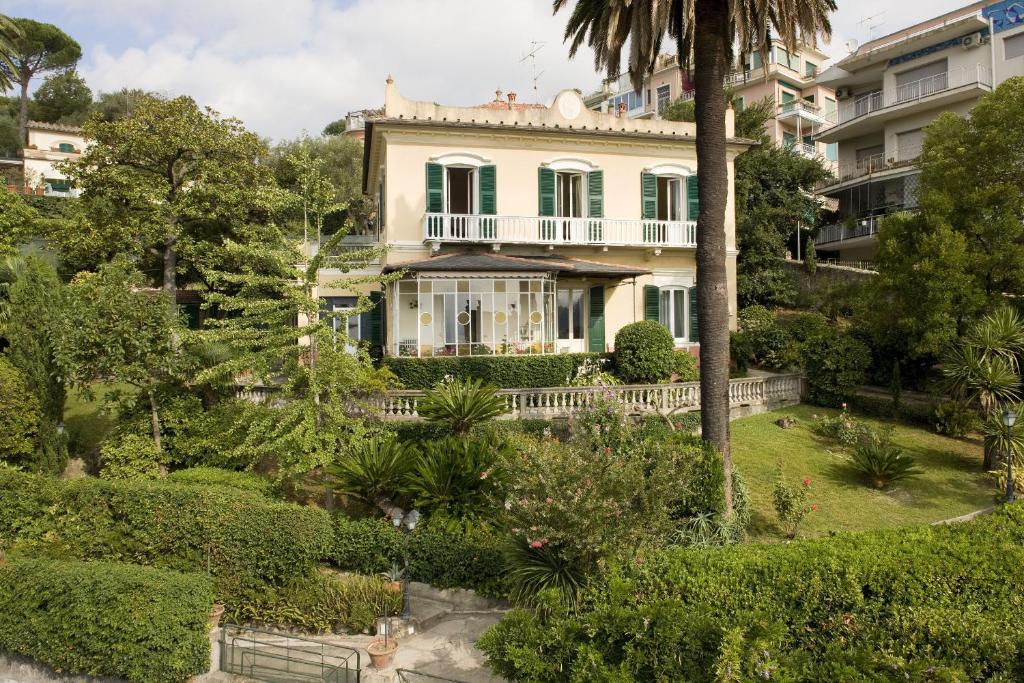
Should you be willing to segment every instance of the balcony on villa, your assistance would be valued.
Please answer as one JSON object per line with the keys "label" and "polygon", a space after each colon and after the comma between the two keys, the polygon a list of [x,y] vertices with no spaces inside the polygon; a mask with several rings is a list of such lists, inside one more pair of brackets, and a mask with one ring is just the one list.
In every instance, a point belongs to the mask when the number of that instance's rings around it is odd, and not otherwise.
{"label": "balcony on villa", "polygon": [[922,145],[919,143],[897,148],[889,153],[883,151],[866,155],[851,161],[841,162],[836,165],[833,176],[819,184],[815,191],[822,193],[832,193],[867,182],[881,181],[918,172],[916,163],[922,152]]}
{"label": "balcony on villa", "polygon": [[784,102],[777,107],[777,119],[781,121],[800,119],[813,125],[824,125],[828,123],[828,119],[825,113],[819,106],[812,102],[803,99],[800,99],[788,102]]}
{"label": "balcony on villa", "polygon": [[874,90],[849,99],[839,101],[837,109],[826,117],[827,121],[816,137],[820,141],[829,143],[860,136],[878,129],[879,125],[888,121],[938,107],[947,107],[960,102],[969,101],[992,89],[992,78],[990,66],[978,64],[953,68],[910,82]]}
{"label": "balcony on villa", "polygon": [[436,250],[444,243],[467,243],[490,244],[496,252],[503,244],[520,245],[544,245],[552,249],[557,246],[665,248],[683,248],[692,249],[696,247],[696,221],[573,217],[525,216],[425,213],[423,220],[423,240]]}

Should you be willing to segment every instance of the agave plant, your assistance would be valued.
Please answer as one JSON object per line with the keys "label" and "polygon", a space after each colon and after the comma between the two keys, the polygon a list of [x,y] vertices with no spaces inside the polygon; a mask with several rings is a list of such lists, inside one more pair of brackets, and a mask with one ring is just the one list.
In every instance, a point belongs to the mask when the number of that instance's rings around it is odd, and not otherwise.
{"label": "agave plant", "polygon": [[435,523],[451,526],[470,526],[487,521],[495,509],[497,496],[504,480],[505,471],[502,465],[502,449],[488,440],[465,437],[450,437],[424,443],[421,457],[407,477],[407,491],[417,507],[431,515]]}
{"label": "agave plant", "polygon": [[427,392],[425,397],[419,401],[417,408],[420,415],[427,421],[446,425],[454,434],[461,435],[467,434],[475,425],[488,421],[508,412],[508,408],[503,398],[497,395],[497,388],[491,385],[485,384],[479,379],[446,379]]}
{"label": "agave plant", "polygon": [[904,453],[902,449],[886,439],[864,441],[855,450],[851,459],[851,467],[867,480],[875,489],[883,489],[894,482],[904,480],[922,473],[912,458]]}
{"label": "agave plant", "polygon": [[418,458],[418,451],[413,445],[400,442],[393,437],[367,439],[352,451],[339,457],[326,469],[331,478],[330,486],[336,491],[375,506],[380,507],[397,497],[403,489],[405,480]]}

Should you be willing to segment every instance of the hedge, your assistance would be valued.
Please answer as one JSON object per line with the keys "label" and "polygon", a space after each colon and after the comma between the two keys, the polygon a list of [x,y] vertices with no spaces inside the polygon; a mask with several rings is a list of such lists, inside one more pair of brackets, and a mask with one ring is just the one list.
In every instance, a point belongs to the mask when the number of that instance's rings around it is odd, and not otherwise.
{"label": "hedge", "polygon": [[562,354],[509,356],[434,357],[430,358],[384,357],[380,364],[393,372],[405,389],[428,389],[439,383],[447,374],[459,379],[477,378],[501,388],[532,388],[558,386],[565,386],[568,380],[575,376],[577,368],[587,359],[611,358],[608,354],[581,353],[566,353]]}
{"label": "hedge", "polygon": [[716,670],[731,669],[734,680],[763,679],[797,681],[920,680],[924,681],[1021,680],[1024,675],[1024,624],[1019,617],[1024,605],[1024,505],[959,525],[915,527],[778,545],[744,545],[715,549],[666,550],[649,554],[608,574],[603,582],[584,593],[578,612],[559,610],[554,596],[551,610],[513,612],[479,641],[495,672],[511,681],[628,680],[716,681]]}
{"label": "hedge", "polygon": [[167,475],[167,480],[174,483],[205,486],[222,486],[237,490],[252,492],[263,496],[272,497],[275,491],[274,482],[268,478],[254,473],[229,470],[216,467],[200,466],[173,471]]}
{"label": "hedge", "polygon": [[90,478],[68,481],[0,469],[0,546],[31,550],[35,554],[77,559],[110,559],[185,571],[207,571],[234,584],[278,582],[311,572],[329,552],[334,537],[329,514],[321,510],[270,501],[256,494],[217,486],[197,486],[145,481],[107,481]]}
{"label": "hedge", "polygon": [[213,602],[213,591],[209,577],[118,563],[12,559],[0,567],[0,649],[31,658],[62,672],[114,677],[141,682],[180,682],[209,669],[208,619]]}
{"label": "hedge", "polygon": [[[500,540],[482,531],[460,534],[455,534],[427,528],[418,528],[409,537],[410,575],[413,580],[423,582],[438,588],[472,588],[484,595],[502,597],[508,594],[503,575],[504,567]],[[340,569],[367,574],[383,572],[403,562],[404,536],[385,519],[366,519],[354,520],[339,514],[335,520],[335,543],[331,562]]]}

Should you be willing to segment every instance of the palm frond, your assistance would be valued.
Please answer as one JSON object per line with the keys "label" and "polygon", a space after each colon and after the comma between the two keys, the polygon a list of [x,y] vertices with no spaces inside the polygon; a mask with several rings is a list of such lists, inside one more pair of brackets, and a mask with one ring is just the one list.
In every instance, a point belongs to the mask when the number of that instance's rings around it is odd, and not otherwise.
{"label": "palm frond", "polygon": [[21,36],[22,32],[15,22],[5,15],[0,14],[0,92],[9,90],[13,83],[12,77],[16,73],[17,69],[14,57],[16,53],[16,40]]}

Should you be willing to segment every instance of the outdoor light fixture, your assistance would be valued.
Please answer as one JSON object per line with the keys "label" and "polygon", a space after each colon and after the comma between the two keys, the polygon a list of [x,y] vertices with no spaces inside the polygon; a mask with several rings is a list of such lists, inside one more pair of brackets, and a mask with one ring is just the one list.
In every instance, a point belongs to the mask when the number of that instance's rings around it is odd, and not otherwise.
{"label": "outdoor light fixture", "polygon": [[420,511],[413,509],[407,512],[395,506],[390,513],[390,518],[395,528],[404,532],[404,566],[402,578],[403,606],[402,618],[408,622],[411,618],[411,609],[408,588],[409,566],[409,535],[416,527],[421,516]]}
{"label": "outdoor light fixture", "polygon": [[1002,421],[1006,429],[1006,439],[1007,479],[1007,484],[1005,500],[1006,503],[1013,503],[1015,499],[1015,488],[1013,474],[1013,462],[1014,456],[1012,442],[1012,429],[1016,421],[1017,416],[1012,409],[1006,409],[1002,416]]}

